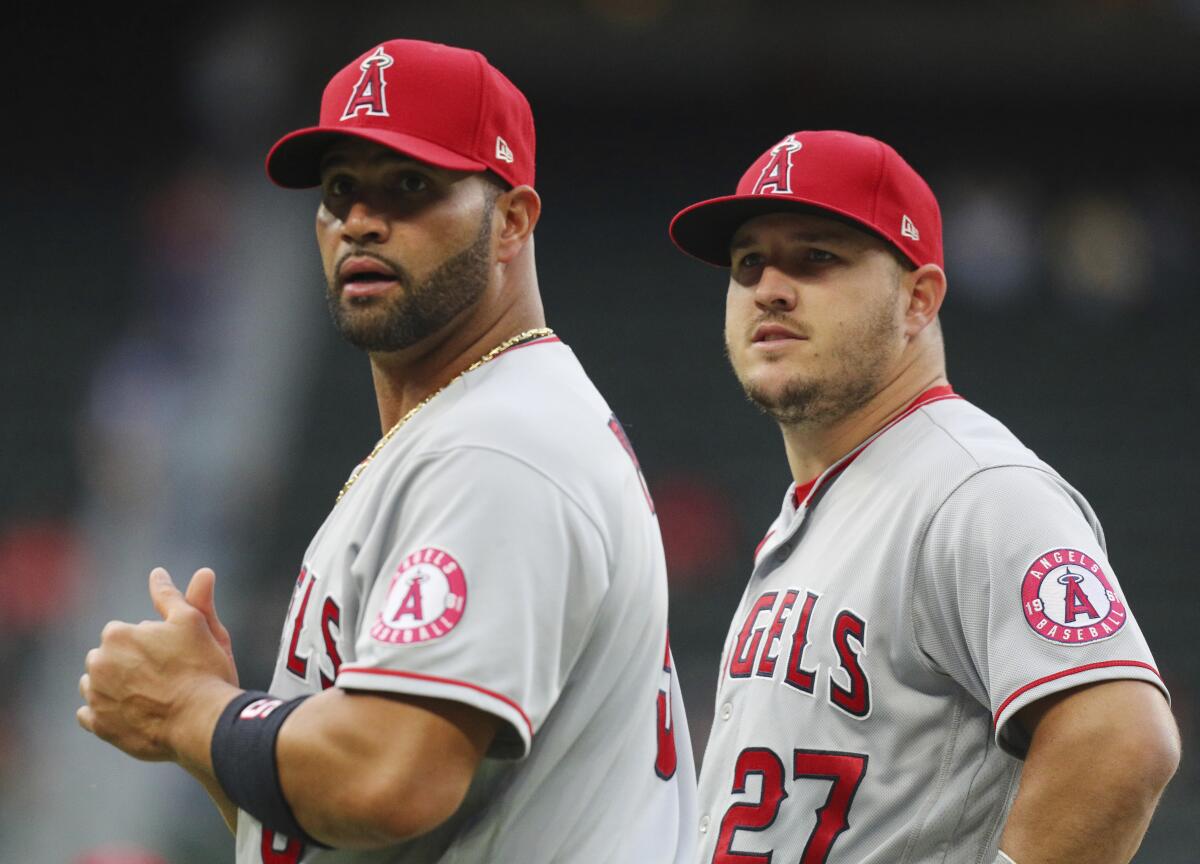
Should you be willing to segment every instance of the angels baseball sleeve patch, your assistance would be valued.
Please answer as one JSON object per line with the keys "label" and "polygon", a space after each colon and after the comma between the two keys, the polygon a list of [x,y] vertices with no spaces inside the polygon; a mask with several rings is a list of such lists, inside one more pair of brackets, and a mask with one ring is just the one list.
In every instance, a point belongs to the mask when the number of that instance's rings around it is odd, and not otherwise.
{"label": "angels baseball sleeve patch", "polygon": [[1075,549],[1059,548],[1041,555],[1027,567],[1022,581],[1021,598],[1026,621],[1036,634],[1056,644],[1079,645],[1101,641],[1117,634],[1128,620],[1127,610],[1100,564],[1089,556]]}
{"label": "angels baseball sleeve patch", "polygon": [[450,632],[462,618],[467,598],[467,586],[463,571],[455,558],[441,549],[426,547],[405,556],[391,580],[386,600],[370,631],[373,638],[381,642],[397,644],[419,643],[441,638]]}

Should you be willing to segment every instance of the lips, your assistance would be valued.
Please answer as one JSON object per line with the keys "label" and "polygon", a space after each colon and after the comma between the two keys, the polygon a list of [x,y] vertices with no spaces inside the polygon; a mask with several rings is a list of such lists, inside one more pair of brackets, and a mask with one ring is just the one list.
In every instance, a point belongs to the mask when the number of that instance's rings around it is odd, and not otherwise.
{"label": "lips", "polygon": [[753,331],[751,343],[771,343],[803,340],[805,337],[782,325],[776,324],[761,324]]}
{"label": "lips", "polygon": [[395,272],[386,264],[376,259],[368,257],[350,257],[338,268],[338,280],[345,295],[360,297],[378,293],[388,290],[399,281]]}

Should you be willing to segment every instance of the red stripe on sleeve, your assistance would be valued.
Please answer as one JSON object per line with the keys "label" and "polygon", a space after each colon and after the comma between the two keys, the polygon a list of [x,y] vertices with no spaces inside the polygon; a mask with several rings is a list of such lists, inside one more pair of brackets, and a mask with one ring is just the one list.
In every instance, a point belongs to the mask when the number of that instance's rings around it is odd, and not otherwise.
{"label": "red stripe on sleeve", "polygon": [[533,736],[532,724],[528,716],[518,703],[501,694],[472,683],[412,672],[384,669],[353,667],[343,666],[339,674],[354,673],[391,676],[451,685],[470,689],[497,700],[513,708],[520,716],[527,728],[532,739]]}
{"label": "red stripe on sleeve", "polygon": [[1005,699],[1001,704],[994,717],[994,727],[998,722],[999,718],[1012,702],[1026,692],[1043,684],[1066,677],[1099,668],[1124,667],[1137,667],[1149,670],[1161,681],[1161,675],[1157,669],[1148,663],[1132,660],[1112,660],[1088,664],[1059,672],[1036,680],[1021,687]]}

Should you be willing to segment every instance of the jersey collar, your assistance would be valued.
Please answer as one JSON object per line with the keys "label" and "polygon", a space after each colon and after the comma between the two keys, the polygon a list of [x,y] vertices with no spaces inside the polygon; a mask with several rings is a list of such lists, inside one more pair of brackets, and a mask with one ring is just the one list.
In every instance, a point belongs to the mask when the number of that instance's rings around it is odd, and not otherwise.
{"label": "jersey collar", "polygon": [[797,483],[789,487],[780,517],[755,550],[754,561],[759,561],[763,552],[772,550],[790,536],[803,520],[797,517],[805,514],[819,494],[844,471],[873,443],[892,428],[921,408],[936,402],[962,398],[948,384],[932,387],[924,391],[908,404],[903,410],[870,436],[816,477],[804,483]]}
{"label": "jersey collar", "polygon": [[921,393],[898,414],[860,444],[816,477],[804,483],[795,484],[791,493],[794,509],[798,510],[808,505],[819,491],[842,472],[876,440],[890,429],[919,409],[929,404],[950,399],[962,399],[953,390],[949,384],[929,388]]}

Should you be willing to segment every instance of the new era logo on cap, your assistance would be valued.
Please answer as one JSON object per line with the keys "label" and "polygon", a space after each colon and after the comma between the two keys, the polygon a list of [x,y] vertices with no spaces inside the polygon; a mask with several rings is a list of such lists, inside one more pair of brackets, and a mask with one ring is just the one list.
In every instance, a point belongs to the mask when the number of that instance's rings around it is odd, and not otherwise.
{"label": "new era logo on cap", "polygon": [[512,164],[514,160],[513,154],[508,144],[501,136],[496,136],[496,158],[500,160]]}
{"label": "new era logo on cap", "polygon": [[920,241],[920,234],[915,225],[907,214],[902,217],[901,230],[901,234],[915,241]]}

